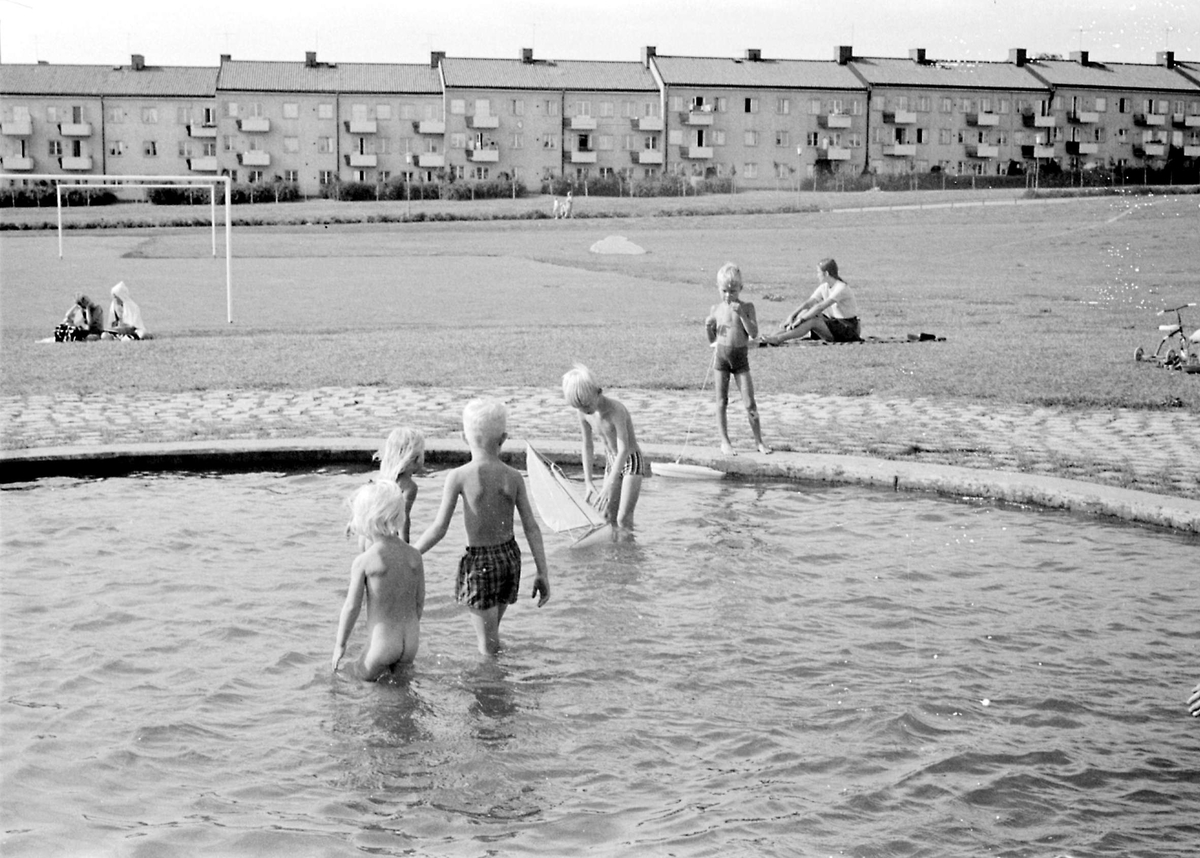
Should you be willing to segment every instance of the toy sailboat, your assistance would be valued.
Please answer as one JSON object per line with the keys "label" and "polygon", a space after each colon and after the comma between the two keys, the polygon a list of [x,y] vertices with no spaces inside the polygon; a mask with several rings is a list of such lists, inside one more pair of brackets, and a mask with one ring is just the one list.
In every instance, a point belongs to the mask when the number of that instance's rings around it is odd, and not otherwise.
{"label": "toy sailboat", "polygon": [[539,514],[545,524],[556,532],[567,532],[577,536],[576,544],[610,526],[603,516],[581,497],[576,488],[556,465],[527,443],[526,452],[526,468],[529,478],[530,492]]}

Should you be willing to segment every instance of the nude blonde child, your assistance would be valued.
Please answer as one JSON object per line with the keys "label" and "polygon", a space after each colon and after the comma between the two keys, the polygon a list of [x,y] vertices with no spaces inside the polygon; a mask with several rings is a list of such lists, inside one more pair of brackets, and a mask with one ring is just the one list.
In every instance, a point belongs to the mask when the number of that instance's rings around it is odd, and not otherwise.
{"label": "nude blonde child", "polygon": [[521,567],[521,552],[513,534],[514,514],[518,514],[537,569],[531,594],[541,608],[550,598],[550,583],[541,533],[530,503],[522,474],[500,460],[500,450],[506,438],[507,409],[496,400],[478,399],[470,401],[463,411],[463,436],[470,448],[471,461],[451,471],[446,477],[441,504],[435,519],[414,545],[424,555],[445,536],[460,498],[463,503],[463,519],[468,543],[459,563],[456,581],[456,602],[467,606],[480,653],[491,656],[500,650],[499,626],[509,605],[517,602]]}
{"label": "nude blonde child", "polygon": [[419,489],[412,476],[424,466],[425,439],[422,432],[413,428],[401,427],[393,430],[389,435],[383,447],[374,455],[374,459],[380,462],[379,480],[395,482],[400,488],[404,498],[405,520],[401,535],[405,542],[410,542],[411,512]]}
{"label": "nude blonde child", "polygon": [[376,481],[363,486],[348,499],[352,517],[347,530],[358,536],[361,553],[352,561],[348,591],[341,611],[331,659],[332,670],[336,672],[344,655],[348,639],[357,621],[365,598],[367,604],[366,645],[359,659],[352,664],[352,675],[364,680],[375,681],[413,662],[419,646],[419,632],[425,597],[424,567],[420,553],[400,539],[399,532],[405,520],[403,493],[394,482]]}
{"label": "nude blonde child", "polygon": [[758,327],[754,304],[740,300],[743,284],[741,270],[734,263],[728,261],[717,273],[717,286],[721,301],[712,307],[704,325],[709,343],[716,345],[715,363],[716,379],[716,416],[722,452],[726,455],[736,455],[728,435],[727,420],[727,405],[730,376],[734,378],[739,388],[758,451],[764,455],[773,452],[762,440],[759,417],[750,370],[748,351],[749,341],[758,336]]}

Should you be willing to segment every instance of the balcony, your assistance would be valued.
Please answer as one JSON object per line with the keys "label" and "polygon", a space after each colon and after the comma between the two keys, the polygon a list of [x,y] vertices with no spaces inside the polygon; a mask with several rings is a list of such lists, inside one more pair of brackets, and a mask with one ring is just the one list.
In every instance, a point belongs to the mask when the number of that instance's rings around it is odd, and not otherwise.
{"label": "balcony", "polygon": [[445,156],[440,153],[421,153],[417,155],[417,165],[421,168],[441,168],[445,166]]}
{"label": "balcony", "polygon": [[[1177,113],[1172,116],[1172,123],[1177,127],[1191,128],[1200,127],[1200,115],[1186,115],[1181,113]],[[6,122],[4,134],[10,133],[7,129],[8,124]]]}
{"label": "balcony", "polygon": [[662,165],[664,161],[663,154],[660,150],[640,150],[634,154],[636,163],[644,165]]}
{"label": "balcony", "polygon": [[478,130],[495,129],[499,129],[499,117],[485,114],[477,114],[467,117],[467,124],[469,128]]}
{"label": "balcony", "polygon": [[1065,143],[1065,150],[1068,155],[1093,155],[1098,153],[1099,149],[1099,144],[1094,142],[1070,141]]}
{"label": "balcony", "polygon": [[851,150],[843,147],[830,146],[824,147],[818,149],[818,159],[832,161],[849,161],[851,158]]}
{"label": "balcony", "polygon": [[192,124],[188,126],[188,135],[192,138],[202,138],[215,139],[217,136],[217,128],[215,125],[201,124]]}
{"label": "balcony", "polygon": [[238,123],[239,130],[245,133],[264,133],[270,131],[270,119],[263,117],[247,117],[249,118],[239,120]]}
{"label": "balcony", "polygon": [[253,167],[270,167],[270,153],[259,150],[251,150],[245,152],[239,153],[238,158],[239,162],[242,166]]}
{"label": "balcony", "polygon": [[983,144],[967,144],[966,149],[967,155],[972,158],[985,159],[997,158],[999,154],[999,147],[995,145]]}
{"label": "balcony", "polygon": [[682,123],[687,126],[712,126],[714,119],[713,113],[707,111],[692,111],[682,115]]}
{"label": "balcony", "polygon": [[351,134],[368,135],[372,135],[378,133],[377,120],[369,120],[361,119],[345,121],[344,126],[347,132]]}
{"label": "balcony", "polygon": [[967,113],[966,120],[968,125],[980,127],[994,127],[999,125],[999,116],[991,113]]}
{"label": "balcony", "polygon": [[664,123],[662,117],[653,116],[639,117],[635,122],[636,130],[643,132],[660,132],[664,130]]}
{"label": "balcony", "polygon": [[1134,154],[1139,157],[1146,158],[1158,158],[1165,157],[1167,148],[1166,144],[1160,143],[1142,143],[1134,146]]}
{"label": "balcony", "polygon": [[916,153],[916,144],[897,144],[884,145],[882,149],[883,155],[893,157],[915,157]]}
{"label": "balcony", "polygon": [[500,153],[498,149],[490,148],[480,148],[476,149],[468,150],[468,160],[475,163],[498,163]]}
{"label": "balcony", "polygon": [[219,169],[219,164],[216,156],[202,156],[188,159],[188,166],[191,171],[196,172],[217,172]]}
{"label": "balcony", "polygon": [[1151,127],[1163,127],[1166,123],[1166,115],[1156,114],[1139,113],[1134,115],[1134,123],[1140,126]]}
{"label": "balcony", "polygon": [[27,117],[23,119],[15,119],[10,121],[6,121],[0,124],[0,131],[5,136],[30,136],[32,133],[32,122],[31,118]]}
{"label": "balcony", "polygon": [[571,117],[569,121],[569,129],[574,130],[582,131],[595,130],[597,127],[597,122],[595,117],[588,115],[577,115]]}
{"label": "balcony", "polygon": [[1200,157],[1200,145],[1185,145],[1182,149],[1184,157],[1193,158]]}
{"label": "balcony", "polygon": [[1068,120],[1073,123],[1078,124],[1097,124],[1100,119],[1099,113],[1095,111],[1072,111],[1068,113]]}
{"label": "balcony", "polygon": [[896,125],[906,125],[915,124],[917,119],[915,112],[907,111],[885,111],[883,114],[883,122]]}
{"label": "balcony", "polygon": [[92,133],[92,127],[90,123],[82,122],[80,123],[62,123],[59,127],[61,136],[66,137],[90,137]]}
{"label": "balcony", "polygon": [[32,171],[34,166],[34,162],[33,157],[12,155],[4,155],[2,161],[4,171]]}
{"label": "balcony", "polygon": [[571,152],[571,163],[578,164],[593,164],[597,163],[597,153],[594,151],[575,150]]}
{"label": "balcony", "polygon": [[684,158],[699,160],[712,159],[714,154],[713,147],[704,146],[690,145],[682,148],[682,154]]}
{"label": "balcony", "polygon": [[1030,159],[1049,159],[1055,157],[1055,149],[1053,145],[1035,144],[1022,146],[1023,157]]}
{"label": "balcony", "polygon": [[373,153],[351,153],[344,156],[347,166],[354,168],[373,168],[377,166],[377,155]]}
{"label": "balcony", "polygon": [[444,135],[446,127],[444,120],[439,120],[428,119],[413,123],[414,129],[418,134],[437,135]]}
{"label": "balcony", "polygon": [[849,129],[852,125],[852,116],[841,114],[827,114],[819,117],[819,124],[823,127],[829,129]]}
{"label": "balcony", "polygon": [[1042,128],[1052,128],[1056,126],[1056,118],[1052,115],[1042,115],[1034,114],[1031,110],[1022,114],[1025,127]]}
{"label": "balcony", "polygon": [[65,156],[59,159],[61,169],[72,171],[91,171],[93,162],[91,156]]}

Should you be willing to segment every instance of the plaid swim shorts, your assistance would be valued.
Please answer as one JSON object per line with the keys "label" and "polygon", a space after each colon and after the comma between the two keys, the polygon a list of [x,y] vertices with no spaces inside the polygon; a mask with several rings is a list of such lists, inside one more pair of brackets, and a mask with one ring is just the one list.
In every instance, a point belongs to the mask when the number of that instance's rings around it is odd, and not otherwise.
{"label": "plaid swim shorts", "polygon": [[514,537],[504,544],[488,546],[468,546],[460,560],[456,582],[456,602],[478,610],[485,610],[502,603],[513,604],[518,600],[521,565],[521,551]]}

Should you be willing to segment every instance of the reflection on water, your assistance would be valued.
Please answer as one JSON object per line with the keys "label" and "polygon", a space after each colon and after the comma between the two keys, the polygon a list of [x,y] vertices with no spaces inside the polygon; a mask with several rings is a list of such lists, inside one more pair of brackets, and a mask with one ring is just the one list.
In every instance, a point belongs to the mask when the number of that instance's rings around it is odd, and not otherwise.
{"label": "reflection on water", "polygon": [[[305,474],[153,475],[106,481],[50,480],[0,491],[4,525],[2,763],[5,856],[49,853],[447,855],[482,853],[829,854],[1188,855],[1200,833],[1200,731],[1181,705],[1197,678],[1195,538],[1060,515],[865,491],[761,483],[648,481],[635,539],[570,548],[569,537],[547,534],[554,597],[538,610],[525,592],[505,616],[503,653],[480,658],[469,621],[452,600],[454,568],[463,540],[460,521],[427,558],[427,602],[418,661],[409,672],[374,685],[330,675],[327,663],[354,545],[344,540],[342,500],[364,475],[322,470]],[[427,521],[436,508],[440,478],[423,477],[413,518]]]}

